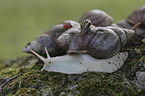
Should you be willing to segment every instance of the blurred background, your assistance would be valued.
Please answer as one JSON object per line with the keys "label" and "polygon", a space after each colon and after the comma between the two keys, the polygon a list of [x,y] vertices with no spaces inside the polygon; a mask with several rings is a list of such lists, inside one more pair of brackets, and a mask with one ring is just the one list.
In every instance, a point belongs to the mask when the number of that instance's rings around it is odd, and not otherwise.
{"label": "blurred background", "polygon": [[115,23],[120,20],[127,18],[128,15],[134,10],[145,5],[145,1],[143,0],[0,0],[0,59],[6,60],[14,58],[20,56],[26,55],[27,54],[22,52],[23,47],[29,42],[34,40],[36,37],[40,35],[48,29],[53,26],[61,22],[61,21],[70,19],[73,20],[78,21],[82,14],[90,10],[95,9],[100,9],[104,11],[108,14],[114,19],[114,23]]}

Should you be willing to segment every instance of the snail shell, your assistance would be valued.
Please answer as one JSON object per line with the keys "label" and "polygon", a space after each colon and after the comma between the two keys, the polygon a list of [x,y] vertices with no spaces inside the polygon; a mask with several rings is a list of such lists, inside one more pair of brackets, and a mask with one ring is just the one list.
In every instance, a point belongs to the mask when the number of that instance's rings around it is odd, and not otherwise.
{"label": "snail shell", "polygon": [[[139,26],[138,26],[132,30],[136,31],[135,32],[135,33],[130,40],[131,41],[127,43],[130,45],[134,45],[139,44],[140,41],[141,43],[142,38],[145,38],[145,29]],[[135,25],[131,24],[125,20],[123,20],[118,22],[117,21],[117,25],[123,28],[125,28],[129,29],[133,28],[133,26]]]}
{"label": "snail shell", "polygon": [[[124,28],[132,29],[131,28],[135,25],[139,25],[134,28],[135,33],[134,38],[131,39],[137,38],[138,39],[145,38],[145,6],[142,7],[134,11],[130,14],[126,20],[124,20],[120,21],[116,24]],[[136,40],[137,39],[133,40],[136,41]]]}
{"label": "snail shell", "polygon": [[89,19],[92,23],[92,25],[97,26],[106,26],[111,25],[113,20],[111,16],[108,15],[108,14],[101,10],[94,9],[94,10],[89,11],[83,14],[80,19],[79,22],[83,21],[84,20]]}
{"label": "snail shell", "polygon": [[67,51],[69,47],[71,41],[75,35],[75,34],[80,32],[80,28],[72,28],[66,31],[61,35],[58,37],[57,42],[63,49]]}
{"label": "snail shell", "polygon": [[[133,29],[135,31],[134,38],[131,39],[140,38],[145,38],[145,28],[140,26],[141,25],[137,26],[137,27]],[[131,29],[131,28],[135,25],[130,23],[126,20],[122,20],[122,21],[117,22],[117,25],[123,28]],[[136,40],[135,39],[135,41],[136,41]]]}
{"label": "snail shell", "polygon": [[[77,33],[80,33],[80,24],[78,23],[74,25],[72,23],[73,27],[67,30],[57,38],[56,42],[65,50],[67,51],[69,47],[71,41]],[[91,25],[90,27],[96,27],[92,25]],[[71,23],[70,21],[69,23]],[[65,23],[66,23],[66,22],[65,21]],[[68,22],[67,21],[67,23],[68,23]]]}
{"label": "snail shell", "polygon": [[[66,54],[66,51],[57,44],[56,39],[65,31],[70,27],[72,27],[71,25],[66,22],[68,22],[67,20],[63,22],[66,24],[66,23],[68,24],[66,29],[64,28],[64,24],[60,24],[56,25],[49,29],[44,33],[36,38],[34,41],[30,42],[23,48],[23,52],[32,53],[30,50],[33,50],[43,56],[46,56],[44,48],[45,46],[50,53],[50,56],[57,56]],[[74,21],[70,21],[70,20],[68,21],[73,23],[72,24],[76,22]]]}
{"label": "snail shell", "polygon": [[70,54],[83,52],[87,52],[88,53],[92,56],[98,58],[108,58],[113,56],[119,52],[129,39],[133,36],[134,32],[133,30],[126,29],[115,27],[96,27],[90,28],[91,22],[90,20],[84,20],[83,22],[82,20],[80,27],[81,25],[81,32],[78,34],[76,34],[72,41],[71,41],[68,52]]}
{"label": "snail shell", "polygon": [[145,6],[142,7],[134,11],[128,16],[127,21],[128,22],[134,25],[140,22],[140,26],[145,28]]}

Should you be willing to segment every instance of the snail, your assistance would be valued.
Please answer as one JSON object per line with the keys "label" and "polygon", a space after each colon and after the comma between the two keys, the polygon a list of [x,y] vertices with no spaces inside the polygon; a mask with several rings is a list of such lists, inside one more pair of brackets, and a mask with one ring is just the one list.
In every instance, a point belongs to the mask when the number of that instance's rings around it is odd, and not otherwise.
{"label": "snail", "polygon": [[133,35],[134,34],[134,30],[125,29],[116,27],[90,27],[91,25],[91,21],[89,20],[85,20],[80,23],[81,28],[81,32],[75,35],[73,39],[70,44],[68,51],[68,54],[81,53],[87,53],[96,58],[105,59],[105,58],[109,58],[117,54],[129,40]]}
{"label": "snail", "polygon": [[44,63],[44,65],[42,69],[41,70],[41,71],[45,70],[49,72],[58,72],[68,74],[81,74],[81,73],[90,71],[99,72],[111,73],[117,70],[123,65],[125,60],[126,60],[128,56],[128,52],[120,52],[113,56],[113,57],[106,59],[97,59],[93,57],[88,54],[79,54],[67,55],[54,57],[50,57],[48,52],[46,48],[45,48],[47,56],[47,58],[45,58],[41,56],[34,51],[32,49],[31,52],[33,53],[41,59]]}
{"label": "snail", "polygon": [[[44,62],[44,66],[43,66],[42,70],[46,70],[50,72],[59,72],[69,74],[80,74],[84,72],[92,71],[99,72],[111,73],[117,70],[123,65],[125,60],[126,60],[128,56],[128,52],[118,52],[117,50],[116,54],[112,53],[111,57],[108,58],[102,57],[106,59],[98,59],[92,56],[92,54],[89,54],[84,52],[82,55],[81,51],[82,52],[81,50],[80,53],[74,52],[78,54],[71,54],[60,56],[50,58],[49,54],[46,47],[45,49],[47,56],[47,58],[45,58],[36,53],[35,51],[31,50],[31,52],[35,54],[37,56]],[[90,27],[91,25],[90,20],[83,20],[85,21],[81,23],[81,32],[77,33],[71,42],[71,45],[74,39],[75,41],[75,37],[79,35],[83,35],[85,33],[90,32],[96,33],[96,29],[94,28],[98,28],[98,30],[103,30],[107,33],[111,32],[109,35],[110,36],[114,34],[116,35],[112,37],[114,37],[118,37],[119,39],[115,44],[118,43],[122,43],[122,45],[125,44],[127,38],[130,38],[134,31],[132,30],[127,30],[120,28],[120,29],[117,33],[113,33],[114,31],[113,30],[117,30],[117,28],[111,27]],[[118,42],[118,41],[122,41],[124,40],[124,44],[123,42]],[[125,41],[122,37],[124,37],[125,35]],[[113,42],[114,41],[110,40],[109,42]],[[91,32],[89,28],[93,28],[91,30]],[[102,33],[103,33],[103,31],[99,31]],[[121,46],[121,44],[117,45],[120,46]],[[105,28],[109,28],[107,29],[105,30]],[[119,34],[120,38],[118,36]],[[113,38],[111,37],[109,39]],[[102,38],[97,38],[100,39]],[[113,47],[114,48],[117,46]],[[108,54],[103,54],[106,55]],[[110,29],[114,29],[112,30]],[[126,31],[126,35],[125,33]],[[105,34],[107,35],[109,34]],[[75,47],[74,45],[73,47]],[[109,48],[111,48],[110,46]]]}
{"label": "snail", "polygon": [[[69,47],[70,43],[74,36],[78,33],[80,33],[81,29],[80,31],[80,23],[78,26],[77,24],[71,28],[67,30],[57,38],[56,42],[65,50],[67,51]],[[93,25],[89,26],[92,27],[96,27]],[[69,21],[68,20],[68,22],[69,22]]]}
{"label": "snail", "polygon": [[145,6],[144,6],[140,8],[139,8],[131,13],[126,20],[128,22],[131,24],[136,25],[134,24],[140,23],[141,28],[142,27],[145,27]]}
{"label": "snail", "polygon": [[132,44],[130,45],[134,45],[135,43],[135,45],[139,43],[139,41],[140,43],[142,39],[145,38],[145,6],[142,7],[134,11],[130,14],[126,20],[124,20],[117,22],[117,25],[124,28],[132,29],[136,32],[135,33],[131,39],[131,42],[128,42]]}
{"label": "snail", "polygon": [[71,41],[75,35],[76,34],[80,32],[80,28],[78,27],[74,28],[70,28],[70,29],[66,31],[58,37],[56,41],[63,49],[67,51],[69,47]]}
{"label": "snail", "polygon": [[113,20],[111,16],[108,15],[108,14],[101,10],[93,9],[95,10],[91,10],[87,12],[82,15],[79,21],[80,22],[84,20],[89,19],[92,23],[92,25],[97,26],[95,27],[100,26],[107,26],[111,25]]}
{"label": "snail", "polygon": [[33,50],[43,56],[46,56],[44,48],[45,46],[50,53],[50,57],[51,55],[52,57],[66,54],[66,51],[57,44],[56,39],[64,32],[68,29],[72,27],[74,27],[72,26],[76,24],[76,22],[75,21],[67,20],[62,23],[64,24],[59,24],[54,26],[46,31],[46,32],[39,36],[33,41],[28,43],[23,49],[23,52],[32,53],[30,50]]}

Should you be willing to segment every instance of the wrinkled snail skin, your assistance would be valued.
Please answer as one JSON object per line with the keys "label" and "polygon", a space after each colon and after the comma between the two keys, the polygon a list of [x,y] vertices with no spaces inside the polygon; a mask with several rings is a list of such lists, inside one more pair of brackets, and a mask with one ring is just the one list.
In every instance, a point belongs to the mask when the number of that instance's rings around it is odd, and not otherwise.
{"label": "wrinkled snail skin", "polygon": [[[120,51],[127,41],[128,40],[133,36],[134,32],[133,30],[126,29],[114,27],[96,27],[90,28],[89,26],[83,29],[82,29],[80,33],[75,35],[75,36],[71,42],[69,47],[68,54],[79,53],[82,51],[86,50],[86,52],[90,54],[92,56],[96,58],[102,58],[100,59],[109,58],[115,55]],[[85,24],[84,22],[91,22],[88,20],[84,20],[81,24]],[[85,25],[80,25],[83,26]],[[86,23],[87,24],[89,23]]]}
{"label": "wrinkled snail skin", "polygon": [[112,17],[108,15],[108,14],[101,10],[95,9],[93,10],[91,10],[87,12],[82,15],[79,21],[80,22],[84,20],[88,19],[93,23],[91,24],[97,27],[98,26],[107,26],[111,25],[113,21]]}

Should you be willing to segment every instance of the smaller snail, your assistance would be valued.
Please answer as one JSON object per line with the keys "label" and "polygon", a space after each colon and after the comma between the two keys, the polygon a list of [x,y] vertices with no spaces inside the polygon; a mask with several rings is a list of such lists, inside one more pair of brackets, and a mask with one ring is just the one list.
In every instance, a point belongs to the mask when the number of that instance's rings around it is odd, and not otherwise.
{"label": "smaller snail", "polygon": [[[54,26],[46,31],[46,32],[39,36],[33,41],[28,43],[23,49],[23,52],[32,53],[30,50],[33,50],[43,56],[46,56],[44,48],[44,47],[48,48],[46,49],[49,50],[50,54],[51,57],[52,55],[52,57],[66,54],[66,51],[57,44],[56,39],[64,32],[69,28],[73,27],[73,25],[78,24],[75,21],[67,20],[62,23],[64,24],[59,24]],[[71,24],[69,23],[67,22],[71,22]],[[65,28],[64,26],[65,24]]]}
{"label": "smaller snail", "polygon": [[108,15],[108,14],[101,10],[95,9],[93,10],[91,10],[87,12],[82,15],[79,21],[80,22],[84,20],[88,19],[93,23],[91,24],[97,27],[98,26],[107,26],[111,25],[113,20],[111,16]]}
{"label": "smaller snail", "polygon": [[53,57],[51,58],[48,53],[47,49],[45,48],[47,56],[47,58],[44,58],[35,52],[36,51],[31,50],[32,54],[33,53],[41,59],[44,63],[44,65],[42,69],[41,70],[41,71],[45,70],[51,72],[59,72],[67,74],[81,74],[81,73],[90,71],[99,72],[111,73],[117,70],[123,65],[125,60],[127,59],[128,55],[128,53],[126,52],[121,52],[110,58],[106,59],[97,59],[87,54],[80,54],[68,55]]}
{"label": "smaller snail", "polygon": [[[70,28],[67,30],[57,38],[56,42],[65,50],[67,51],[71,42],[71,41],[74,37],[76,34],[80,33],[81,29],[80,28],[80,24],[75,26],[74,26],[71,28]],[[93,28],[91,27],[96,27],[92,25],[89,27]],[[70,23],[70,22],[69,21],[69,23]]]}
{"label": "smaller snail", "polygon": [[80,28],[78,27],[76,28],[70,28],[70,29],[66,31],[58,37],[56,41],[63,49],[67,51],[69,47],[71,41],[75,35],[76,34],[80,32]]}
{"label": "smaller snail", "polygon": [[124,20],[117,22],[117,25],[124,28],[132,29],[136,32],[135,33],[131,39],[131,43],[130,41],[129,44],[134,45],[141,43],[141,41],[144,37],[145,39],[145,6],[142,7],[134,11],[130,14],[126,20]]}
{"label": "smaller snail", "polygon": [[80,53],[87,53],[96,58],[102,58],[100,59],[109,58],[115,55],[119,52],[129,39],[133,36],[134,32],[133,30],[126,29],[115,27],[94,27],[90,28],[91,22],[90,20],[85,20],[80,23],[81,28],[81,32],[75,35],[73,39],[70,44],[68,52],[69,54]]}
{"label": "smaller snail", "polygon": [[140,23],[140,25],[138,26],[145,27],[145,6],[144,6],[140,8],[139,8],[131,13],[126,20],[128,22],[131,24],[136,25],[134,24]]}

